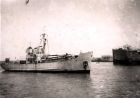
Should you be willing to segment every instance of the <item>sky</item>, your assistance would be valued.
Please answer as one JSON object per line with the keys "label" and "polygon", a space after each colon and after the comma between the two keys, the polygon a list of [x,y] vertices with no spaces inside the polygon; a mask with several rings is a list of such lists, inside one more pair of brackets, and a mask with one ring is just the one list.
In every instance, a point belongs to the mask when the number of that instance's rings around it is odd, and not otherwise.
{"label": "sky", "polygon": [[40,34],[45,33],[49,36],[47,38],[49,43],[46,51],[50,54],[62,54],[66,53],[77,54],[81,51],[82,52],[93,51],[93,57],[99,57],[103,55],[112,55],[112,49],[121,47],[126,44],[128,44],[135,48],[140,48],[140,6],[140,0],[29,0],[29,2],[26,6],[26,0],[1,0],[1,33],[0,31],[1,48],[0,59],[3,59],[7,57],[14,58],[23,58],[26,56],[25,49],[29,46],[35,47],[39,45],[40,38]]}

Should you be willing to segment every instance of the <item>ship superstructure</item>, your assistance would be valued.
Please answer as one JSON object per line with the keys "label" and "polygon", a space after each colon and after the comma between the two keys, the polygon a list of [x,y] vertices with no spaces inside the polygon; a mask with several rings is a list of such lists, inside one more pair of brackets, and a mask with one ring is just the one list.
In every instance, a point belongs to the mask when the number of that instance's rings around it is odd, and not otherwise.
{"label": "ship superstructure", "polygon": [[46,60],[47,55],[45,53],[46,40],[47,40],[45,37],[46,34],[45,33],[41,35],[40,43],[39,46],[38,46],[34,48],[33,49],[30,45],[26,50],[26,62],[29,63],[34,63],[32,62],[36,63],[39,63],[43,61],[44,60]]}

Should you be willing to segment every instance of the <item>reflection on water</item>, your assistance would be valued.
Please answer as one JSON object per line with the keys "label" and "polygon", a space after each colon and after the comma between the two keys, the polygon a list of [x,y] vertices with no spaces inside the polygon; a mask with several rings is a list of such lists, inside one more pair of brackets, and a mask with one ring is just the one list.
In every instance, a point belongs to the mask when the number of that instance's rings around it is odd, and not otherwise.
{"label": "reflection on water", "polygon": [[140,66],[115,66],[111,63],[101,63],[99,64],[94,64],[92,68],[93,70],[91,74],[92,83],[92,87],[94,90],[94,94],[98,96],[100,97],[98,98],[139,98],[140,96]]}
{"label": "reflection on water", "polygon": [[0,72],[0,98],[139,98],[140,96],[140,66],[115,66],[111,63],[93,63],[92,66],[92,70],[90,74],[80,74],[74,73],[76,74],[68,73],[58,73],[53,74],[49,73],[23,73],[4,72]]}

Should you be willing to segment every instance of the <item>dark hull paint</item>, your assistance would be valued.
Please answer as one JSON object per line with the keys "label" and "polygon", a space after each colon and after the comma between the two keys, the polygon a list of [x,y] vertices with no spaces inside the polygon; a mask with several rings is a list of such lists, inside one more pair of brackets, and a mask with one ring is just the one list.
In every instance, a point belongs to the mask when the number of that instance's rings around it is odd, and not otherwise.
{"label": "dark hull paint", "polygon": [[58,71],[54,70],[56,71],[49,70],[51,71],[48,70],[44,71],[46,70],[41,70],[37,71],[33,70],[5,70],[5,72],[25,72],[38,73],[90,73],[90,70],[81,70],[67,71],[68,70],[59,71],[57,70]]}
{"label": "dark hull paint", "polygon": [[115,60],[113,61],[114,65],[120,64],[127,65],[140,65],[140,61],[125,61],[119,60]]}

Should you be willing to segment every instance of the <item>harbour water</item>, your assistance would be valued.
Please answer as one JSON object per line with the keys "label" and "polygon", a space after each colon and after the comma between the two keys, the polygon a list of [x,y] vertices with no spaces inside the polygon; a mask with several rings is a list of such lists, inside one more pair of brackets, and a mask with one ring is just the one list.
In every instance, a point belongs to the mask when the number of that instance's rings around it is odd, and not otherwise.
{"label": "harbour water", "polygon": [[0,70],[0,98],[140,98],[140,66],[126,66],[118,65],[114,66],[112,62],[108,63],[94,63],[96,62],[92,63],[91,72],[90,74],[70,73],[40,73],[12,72],[3,72],[1,68]]}

